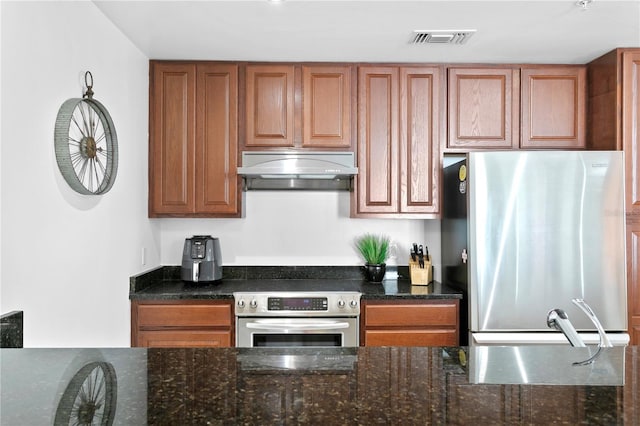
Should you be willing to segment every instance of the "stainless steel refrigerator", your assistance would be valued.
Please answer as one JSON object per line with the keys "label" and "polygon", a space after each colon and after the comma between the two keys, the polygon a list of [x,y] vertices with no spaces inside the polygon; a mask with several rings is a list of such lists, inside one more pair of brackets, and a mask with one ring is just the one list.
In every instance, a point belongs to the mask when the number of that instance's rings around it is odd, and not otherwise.
{"label": "stainless steel refrigerator", "polygon": [[585,343],[597,343],[599,337],[593,322],[572,302],[572,298],[583,298],[594,311],[614,345],[628,344],[626,275],[623,152],[602,151],[501,151],[469,153],[463,156],[444,157],[442,234],[443,281],[462,290],[464,294],[461,318],[461,345],[568,343],[565,335],[547,326],[547,314],[556,307],[564,310]]}

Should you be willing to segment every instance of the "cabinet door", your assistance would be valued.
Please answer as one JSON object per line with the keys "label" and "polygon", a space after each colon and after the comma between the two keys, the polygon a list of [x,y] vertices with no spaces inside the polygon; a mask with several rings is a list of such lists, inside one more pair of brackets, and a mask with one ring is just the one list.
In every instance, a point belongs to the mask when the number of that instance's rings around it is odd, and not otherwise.
{"label": "cabinet door", "polygon": [[327,66],[302,66],[303,88],[303,148],[313,147],[330,148],[351,148],[352,84],[352,66],[333,67]]}
{"label": "cabinet door", "polygon": [[358,87],[358,163],[359,171],[356,181],[357,213],[398,213],[398,125],[399,121],[398,98],[398,67],[366,67],[359,68]]}
{"label": "cabinet door", "polygon": [[231,302],[211,301],[131,301],[131,347],[228,347],[234,345],[233,321],[234,317]]}
{"label": "cabinet door", "polygon": [[142,331],[138,332],[139,346],[159,348],[166,347],[229,347],[233,346],[231,339],[231,334],[229,331],[197,330],[151,330],[149,331]]}
{"label": "cabinet door", "polygon": [[233,315],[231,303],[208,303],[190,302],[188,303],[134,303],[137,325],[143,327],[230,327],[233,321]]}
{"label": "cabinet door", "polygon": [[519,127],[519,75],[518,70],[507,68],[449,68],[448,73],[448,139],[447,148],[451,149],[466,150],[493,148],[509,149],[518,147]]}
{"label": "cabinet door", "polygon": [[627,216],[627,263],[629,332],[631,336],[631,344],[640,345],[640,138],[640,50],[622,52],[622,68],[623,76],[622,99],[622,143],[625,154],[626,170],[626,195],[625,200]]}
{"label": "cabinet door", "polygon": [[622,99],[622,142],[626,160],[626,212],[640,217],[640,48],[632,51],[626,51],[622,53],[623,80]]}
{"label": "cabinet door", "polygon": [[246,71],[246,147],[294,147],[294,66],[284,65],[248,65]]}
{"label": "cabinet door", "polygon": [[195,152],[196,67],[192,64],[166,63],[152,63],[150,94],[150,134],[149,157],[149,217],[159,214],[188,213],[194,211],[194,173],[193,164]]}
{"label": "cabinet door", "polygon": [[415,330],[406,329],[389,330],[365,330],[365,346],[455,346],[459,344],[458,339],[458,332],[454,329],[433,329],[423,330],[417,329]]}
{"label": "cabinet door", "polygon": [[521,147],[525,149],[536,148],[584,149],[586,145],[586,127],[585,123],[586,105],[586,67],[526,67],[521,69],[522,126]]}
{"label": "cabinet door", "polygon": [[425,67],[421,68],[401,68],[400,77],[400,213],[439,213],[438,193],[440,170],[440,157],[439,153],[440,137],[440,116],[442,108],[441,99],[441,69],[434,67]]}
{"label": "cabinet door", "polygon": [[202,64],[197,66],[197,82],[198,94],[197,99],[195,165],[195,190],[196,212],[226,215],[240,215],[240,186],[237,171],[238,140],[237,129],[238,70],[236,65],[218,64]]}
{"label": "cabinet door", "polygon": [[441,300],[439,301],[417,302],[366,302],[363,306],[363,336],[360,342],[365,346],[453,346],[459,343],[458,321],[459,311],[459,300]]}
{"label": "cabinet door", "polygon": [[627,220],[627,262],[628,304],[629,328],[629,332],[632,345],[640,345],[640,216],[635,217]]}

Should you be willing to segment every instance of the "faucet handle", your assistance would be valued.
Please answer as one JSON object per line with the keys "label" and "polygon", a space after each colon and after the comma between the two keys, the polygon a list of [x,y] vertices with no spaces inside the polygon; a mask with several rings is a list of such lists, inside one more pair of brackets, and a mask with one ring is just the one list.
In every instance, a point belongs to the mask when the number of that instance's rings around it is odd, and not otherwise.
{"label": "faucet handle", "polygon": [[599,334],[600,341],[599,346],[602,347],[613,347],[613,345],[610,341],[604,329],[593,310],[591,308],[583,299],[579,298],[575,298],[571,301],[582,310],[589,318],[596,327]]}

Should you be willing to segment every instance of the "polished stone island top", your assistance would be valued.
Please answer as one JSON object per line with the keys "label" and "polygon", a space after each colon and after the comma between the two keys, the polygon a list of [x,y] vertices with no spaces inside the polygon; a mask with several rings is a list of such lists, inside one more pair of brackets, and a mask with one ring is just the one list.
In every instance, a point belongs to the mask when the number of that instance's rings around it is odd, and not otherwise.
{"label": "polished stone island top", "polygon": [[340,266],[326,267],[303,266],[287,267],[274,266],[270,267],[223,267],[223,280],[210,283],[191,283],[180,280],[180,267],[165,266],[130,277],[130,300],[202,299],[231,299],[235,291],[360,291],[363,299],[462,299],[462,292],[439,282],[433,282],[428,285],[412,285],[408,278],[408,267],[398,267],[399,278],[378,283],[369,283],[363,279],[361,268]]}
{"label": "polished stone island top", "polygon": [[[338,425],[404,424],[417,425],[559,424],[640,425],[640,347],[606,348],[591,366],[573,366],[573,362],[588,358],[596,349],[565,346],[473,347],[471,348],[411,347],[308,348],[286,349],[281,348],[91,349],[0,349],[0,425],[70,424],[78,420],[95,421],[99,416],[116,424],[137,425],[151,424],[182,425],[200,424],[229,425],[281,425],[285,424]],[[552,373],[545,378],[544,369]]]}

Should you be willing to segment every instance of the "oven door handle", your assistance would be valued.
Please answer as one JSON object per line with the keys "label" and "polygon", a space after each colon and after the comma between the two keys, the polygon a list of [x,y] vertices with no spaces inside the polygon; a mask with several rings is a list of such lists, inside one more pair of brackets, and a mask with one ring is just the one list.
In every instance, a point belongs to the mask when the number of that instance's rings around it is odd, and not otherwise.
{"label": "oven door handle", "polygon": [[341,321],[303,321],[305,322],[298,321],[294,322],[274,320],[257,320],[253,322],[248,322],[244,325],[249,329],[283,331],[294,331],[317,330],[329,330],[349,328],[349,323]]}

